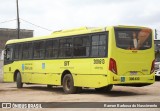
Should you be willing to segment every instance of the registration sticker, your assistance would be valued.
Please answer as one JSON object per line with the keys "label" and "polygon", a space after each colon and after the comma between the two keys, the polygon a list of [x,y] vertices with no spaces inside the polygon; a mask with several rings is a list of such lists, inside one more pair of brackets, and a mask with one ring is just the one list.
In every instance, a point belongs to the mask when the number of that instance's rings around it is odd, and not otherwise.
{"label": "registration sticker", "polygon": [[22,69],[24,72],[25,67],[24,63],[23,65],[22,63]]}
{"label": "registration sticker", "polygon": [[121,82],[125,82],[125,77],[121,77]]}
{"label": "registration sticker", "polygon": [[42,69],[45,69],[45,63],[42,63]]}

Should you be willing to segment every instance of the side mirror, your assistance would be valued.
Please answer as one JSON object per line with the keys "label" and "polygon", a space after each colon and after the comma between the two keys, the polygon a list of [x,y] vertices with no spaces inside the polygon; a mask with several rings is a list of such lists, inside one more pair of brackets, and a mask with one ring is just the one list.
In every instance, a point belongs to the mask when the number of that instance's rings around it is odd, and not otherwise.
{"label": "side mirror", "polygon": [[5,49],[4,52],[4,57],[6,57],[7,53],[7,49]]}

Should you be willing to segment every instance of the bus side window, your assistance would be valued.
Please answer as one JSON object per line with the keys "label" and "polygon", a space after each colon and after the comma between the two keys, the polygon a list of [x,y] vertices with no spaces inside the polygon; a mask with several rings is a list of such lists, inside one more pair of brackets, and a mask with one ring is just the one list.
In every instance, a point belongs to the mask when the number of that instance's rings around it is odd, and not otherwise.
{"label": "bus side window", "polygon": [[65,47],[66,39],[60,39],[59,42],[59,57],[65,57]]}
{"label": "bus side window", "polygon": [[73,45],[72,38],[68,38],[67,40],[66,38],[65,48],[66,46],[65,51],[65,57],[71,57],[72,55],[72,51]]}
{"label": "bus side window", "polygon": [[53,57],[53,40],[47,40],[46,43],[46,51],[45,56],[46,58],[50,58]]}
{"label": "bus side window", "polygon": [[58,57],[58,54],[59,42],[58,40],[53,40],[53,56],[54,58]]}
{"label": "bus side window", "polygon": [[[23,45],[22,56],[24,57],[21,57],[25,60],[32,59],[32,43],[31,42],[29,43],[24,43]],[[20,54],[20,51],[19,52]]]}
{"label": "bus side window", "polygon": [[73,46],[72,38],[62,38],[61,40],[60,38],[59,45],[59,57],[71,57],[72,56],[72,52]]}
{"label": "bus side window", "polygon": [[16,44],[14,48],[14,59],[16,60],[20,59],[20,52],[22,51],[21,48],[21,44]]}
{"label": "bus side window", "polygon": [[89,56],[89,51],[90,53],[89,48],[90,50],[89,46],[90,48],[89,36],[83,36],[85,37],[80,37],[74,38],[74,48],[73,53],[75,57],[78,56],[76,57],[80,56],[84,56],[85,58],[85,56]]}
{"label": "bus side window", "polygon": [[28,48],[29,46],[28,51],[28,59],[32,59],[33,53],[33,46],[32,42],[30,43],[28,43]]}
{"label": "bus side window", "polygon": [[44,58],[44,54],[45,50],[44,45],[44,41],[39,41],[37,42],[38,41],[34,42],[34,47],[33,45],[34,49],[34,54],[33,54],[35,59]]}
{"label": "bus side window", "polygon": [[92,37],[92,41],[91,56],[94,57],[103,57],[107,55],[108,43],[107,44],[108,40],[107,37],[108,39],[107,35],[103,34],[96,34],[98,35],[93,35]]}

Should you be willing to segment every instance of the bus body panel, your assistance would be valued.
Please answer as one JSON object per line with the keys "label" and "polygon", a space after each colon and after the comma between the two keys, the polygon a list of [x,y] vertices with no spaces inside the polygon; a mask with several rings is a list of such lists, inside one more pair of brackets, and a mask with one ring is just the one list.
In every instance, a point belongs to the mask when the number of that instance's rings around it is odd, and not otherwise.
{"label": "bus body panel", "polygon": [[[109,71],[110,79],[110,84],[138,84],[143,83],[150,84],[154,83],[155,76],[154,72],[150,73],[151,72],[151,68],[153,64],[155,58],[154,55],[154,43],[152,38],[152,46],[150,49],[144,50],[131,50],[118,48],[116,45],[116,41],[115,37],[116,35],[112,33],[112,39],[110,36],[110,42],[109,49],[111,50],[110,53],[109,58],[114,58],[115,62],[116,60],[117,74],[113,73],[114,72]],[[114,30],[113,28],[110,30]],[[152,37],[153,39],[153,34]]]}
{"label": "bus body panel", "polygon": [[[8,65],[3,66],[3,72],[4,70],[3,74],[4,72],[3,77],[3,81],[6,82],[14,82],[14,76],[13,69],[13,65],[12,64],[8,64]],[[11,68],[12,68],[12,69],[11,70]]]}
{"label": "bus body panel", "polygon": [[115,57],[116,58],[118,73],[120,75],[134,75],[135,72],[135,75],[150,75],[150,72],[153,60],[154,60],[154,56],[152,52],[152,50],[148,50],[143,52],[137,51],[129,51],[129,53],[126,53],[122,51],[122,52],[118,50],[117,49],[117,53],[114,55],[120,55]]}
{"label": "bus body panel", "polygon": [[[105,30],[109,32],[108,41],[108,47],[107,52],[108,50],[107,56],[103,57],[91,57],[61,58],[45,59],[45,58],[38,60],[39,59],[29,60],[21,60],[15,61],[12,63],[5,65],[4,66],[4,81],[7,82],[13,82],[15,78],[14,77],[15,72],[18,71],[21,73],[23,83],[32,83],[52,85],[62,85],[62,81],[63,73],[66,72],[71,73],[74,81],[74,86],[83,87],[89,87],[98,88],[106,86],[112,84],[129,84],[133,85],[138,84],[150,84],[154,83],[154,73],[150,74],[151,66],[154,59],[154,49],[153,45],[150,49],[144,50],[126,50],[118,48],[117,48],[116,44],[115,33],[114,27],[107,27]],[[110,60],[111,58],[115,60],[117,69],[117,74],[116,74],[109,70],[110,64]],[[136,27],[127,27],[130,28],[138,28]],[[27,40],[32,41],[31,39],[27,39]],[[34,40],[38,40],[35,37]],[[11,44],[15,42],[11,41],[11,43]],[[24,40],[20,40],[20,42],[22,41]],[[10,43],[9,41],[8,44],[10,44]],[[152,45],[154,44],[153,42]]]}
{"label": "bus body panel", "polygon": [[[12,70],[13,70],[9,76],[6,72],[4,75],[5,79],[7,75],[7,77],[10,77],[6,79],[3,81],[9,82],[9,78],[11,79],[11,82],[13,82],[14,73],[17,69],[18,70],[21,72],[22,80],[25,83],[34,83],[43,84],[58,85],[62,85],[61,82],[62,73],[67,70],[72,74],[74,81],[74,85],[76,86],[93,87],[97,88],[98,87],[102,87],[108,85],[107,63],[108,59],[104,58],[98,58],[94,59],[90,58],[92,59],[74,59],[46,60],[36,60],[34,61],[30,60],[21,62],[21,61],[12,63]],[[64,66],[64,65],[66,61],[69,62],[69,66]],[[10,66],[5,66],[4,69],[6,69]]]}

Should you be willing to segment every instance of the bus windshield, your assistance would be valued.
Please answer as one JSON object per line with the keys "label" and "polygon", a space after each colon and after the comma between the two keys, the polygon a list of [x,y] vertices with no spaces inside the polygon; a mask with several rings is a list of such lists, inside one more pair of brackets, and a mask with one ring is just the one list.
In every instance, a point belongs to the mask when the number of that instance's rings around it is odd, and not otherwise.
{"label": "bus windshield", "polygon": [[152,47],[152,36],[151,31],[152,33],[151,29],[144,28],[142,29],[131,29],[127,28],[129,29],[123,28],[115,28],[115,32],[116,44],[117,47],[122,49],[131,50],[144,50],[148,49]]}

